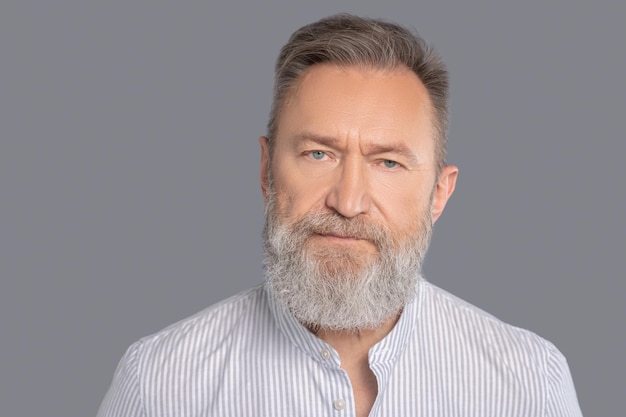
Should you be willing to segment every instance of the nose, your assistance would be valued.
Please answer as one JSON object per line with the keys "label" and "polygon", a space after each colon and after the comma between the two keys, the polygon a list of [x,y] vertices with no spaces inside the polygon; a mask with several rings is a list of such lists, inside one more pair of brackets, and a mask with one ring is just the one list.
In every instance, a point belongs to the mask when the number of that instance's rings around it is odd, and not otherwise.
{"label": "nose", "polygon": [[344,217],[351,218],[368,212],[371,206],[371,202],[365,170],[364,166],[359,161],[350,159],[343,162],[339,168],[337,177],[326,198],[326,205],[333,210]]}

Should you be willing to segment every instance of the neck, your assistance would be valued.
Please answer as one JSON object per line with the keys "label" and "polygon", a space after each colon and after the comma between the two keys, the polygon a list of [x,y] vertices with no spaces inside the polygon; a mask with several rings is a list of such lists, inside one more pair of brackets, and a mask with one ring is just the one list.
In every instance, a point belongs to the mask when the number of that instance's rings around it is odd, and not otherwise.
{"label": "neck", "polygon": [[399,314],[386,321],[376,329],[338,330],[319,329],[312,332],[333,347],[339,355],[341,368],[346,372],[352,385],[357,416],[365,416],[369,414],[378,395],[378,381],[369,364],[369,349],[380,341],[392,330],[399,318]]}
{"label": "neck", "polygon": [[362,359],[366,359],[370,348],[384,338],[393,328],[399,319],[399,314],[385,321],[382,325],[375,329],[339,330],[330,330],[322,328],[316,329],[309,329],[310,331],[333,347],[338,353],[343,362],[346,358],[352,358],[356,360]]}

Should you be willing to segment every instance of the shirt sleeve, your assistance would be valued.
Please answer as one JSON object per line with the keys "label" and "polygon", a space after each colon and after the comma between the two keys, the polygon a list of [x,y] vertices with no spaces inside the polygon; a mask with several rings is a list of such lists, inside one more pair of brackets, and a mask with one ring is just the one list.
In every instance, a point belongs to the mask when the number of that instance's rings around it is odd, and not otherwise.
{"label": "shirt sleeve", "polygon": [[141,396],[139,376],[139,354],[142,346],[141,341],[132,345],[127,351],[120,361],[115,372],[111,386],[105,396],[98,412],[97,417],[146,417]]}
{"label": "shirt sleeve", "polygon": [[571,373],[565,358],[555,347],[548,361],[548,387],[547,404],[545,417],[582,417],[582,413],[578,401]]}

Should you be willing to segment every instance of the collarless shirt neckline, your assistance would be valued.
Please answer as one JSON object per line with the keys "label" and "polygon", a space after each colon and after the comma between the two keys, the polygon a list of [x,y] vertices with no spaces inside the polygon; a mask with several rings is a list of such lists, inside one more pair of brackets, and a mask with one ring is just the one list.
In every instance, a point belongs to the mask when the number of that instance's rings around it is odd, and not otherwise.
{"label": "collarless shirt neckline", "polygon": [[[265,284],[264,288],[272,315],[277,326],[286,338],[298,349],[302,351],[316,361],[327,366],[340,367],[340,358],[334,348],[311,332],[288,311],[278,303],[269,287]],[[405,306],[397,322],[390,332],[369,350],[369,362],[371,367],[391,361],[395,361],[405,350],[415,329],[421,306],[423,302],[423,278],[420,277],[416,286],[415,294]]]}

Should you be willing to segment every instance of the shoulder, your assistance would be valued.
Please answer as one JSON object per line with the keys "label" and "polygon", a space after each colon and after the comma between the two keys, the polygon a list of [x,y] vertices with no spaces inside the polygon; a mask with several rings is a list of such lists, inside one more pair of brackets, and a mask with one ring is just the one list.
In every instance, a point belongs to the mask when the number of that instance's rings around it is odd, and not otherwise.
{"label": "shoulder", "polygon": [[[229,365],[229,359],[233,354],[233,348],[242,348],[259,329],[271,327],[271,313],[268,308],[266,294],[262,285],[238,294],[203,310],[162,330],[141,339],[131,345],[117,367],[112,384],[101,406],[99,416],[150,415],[161,407],[175,407],[183,403],[191,403],[187,397],[196,388],[209,389],[205,381],[220,381],[220,375],[224,367]],[[180,390],[181,385],[191,389]]]}
{"label": "shoulder", "polygon": [[206,308],[193,315],[175,323],[159,331],[140,340],[145,345],[159,344],[169,340],[188,337],[201,333],[209,333],[214,337],[218,336],[241,324],[242,319],[255,315],[255,311],[265,306],[266,302],[264,287],[260,285],[253,288],[246,290],[221,301]]}
{"label": "shoulder", "polygon": [[552,363],[564,361],[563,355],[551,342],[533,332],[507,323],[474,305],[428,282],[424,282],[424,298],[422,314],[437,326],[446,328],[471,346],[484,349],[504,364],[516,369],[532,369],[541,373],[548,372]]}
{"label": "shoulder", "polygon": [[[428,282],[424,282],[419,323],[428,328],[426,336],[438,341],[435,348],[446,355],[457,358],[463,369],[473,369],[480,378],[487,378],[490,384],[500,389],[498,396],[512,395],[518,402],[517,392],[525,392],[527,404],[534,404],[544,411],[544,415],[557,416],[577,416],[581,415],[571,374],[565,357],[551,342],[531,331],[507,323],[464,300]],[[507,393],[504,387],[514,387],[513,394]]]}
{"label": "shoulder", "polygon": [[129,349],[129,353],[133,355],[138,362],[141,368],[149,367],[152,362],[158,362],[162,365],[181,357],[188,357],[196,353],[215,351],[239,332],[257,326],[257,322],[267,320],[270,314],[267,305],[266,295],[263,286],[261,285],[237,294],[167,327],[134,343]]}

